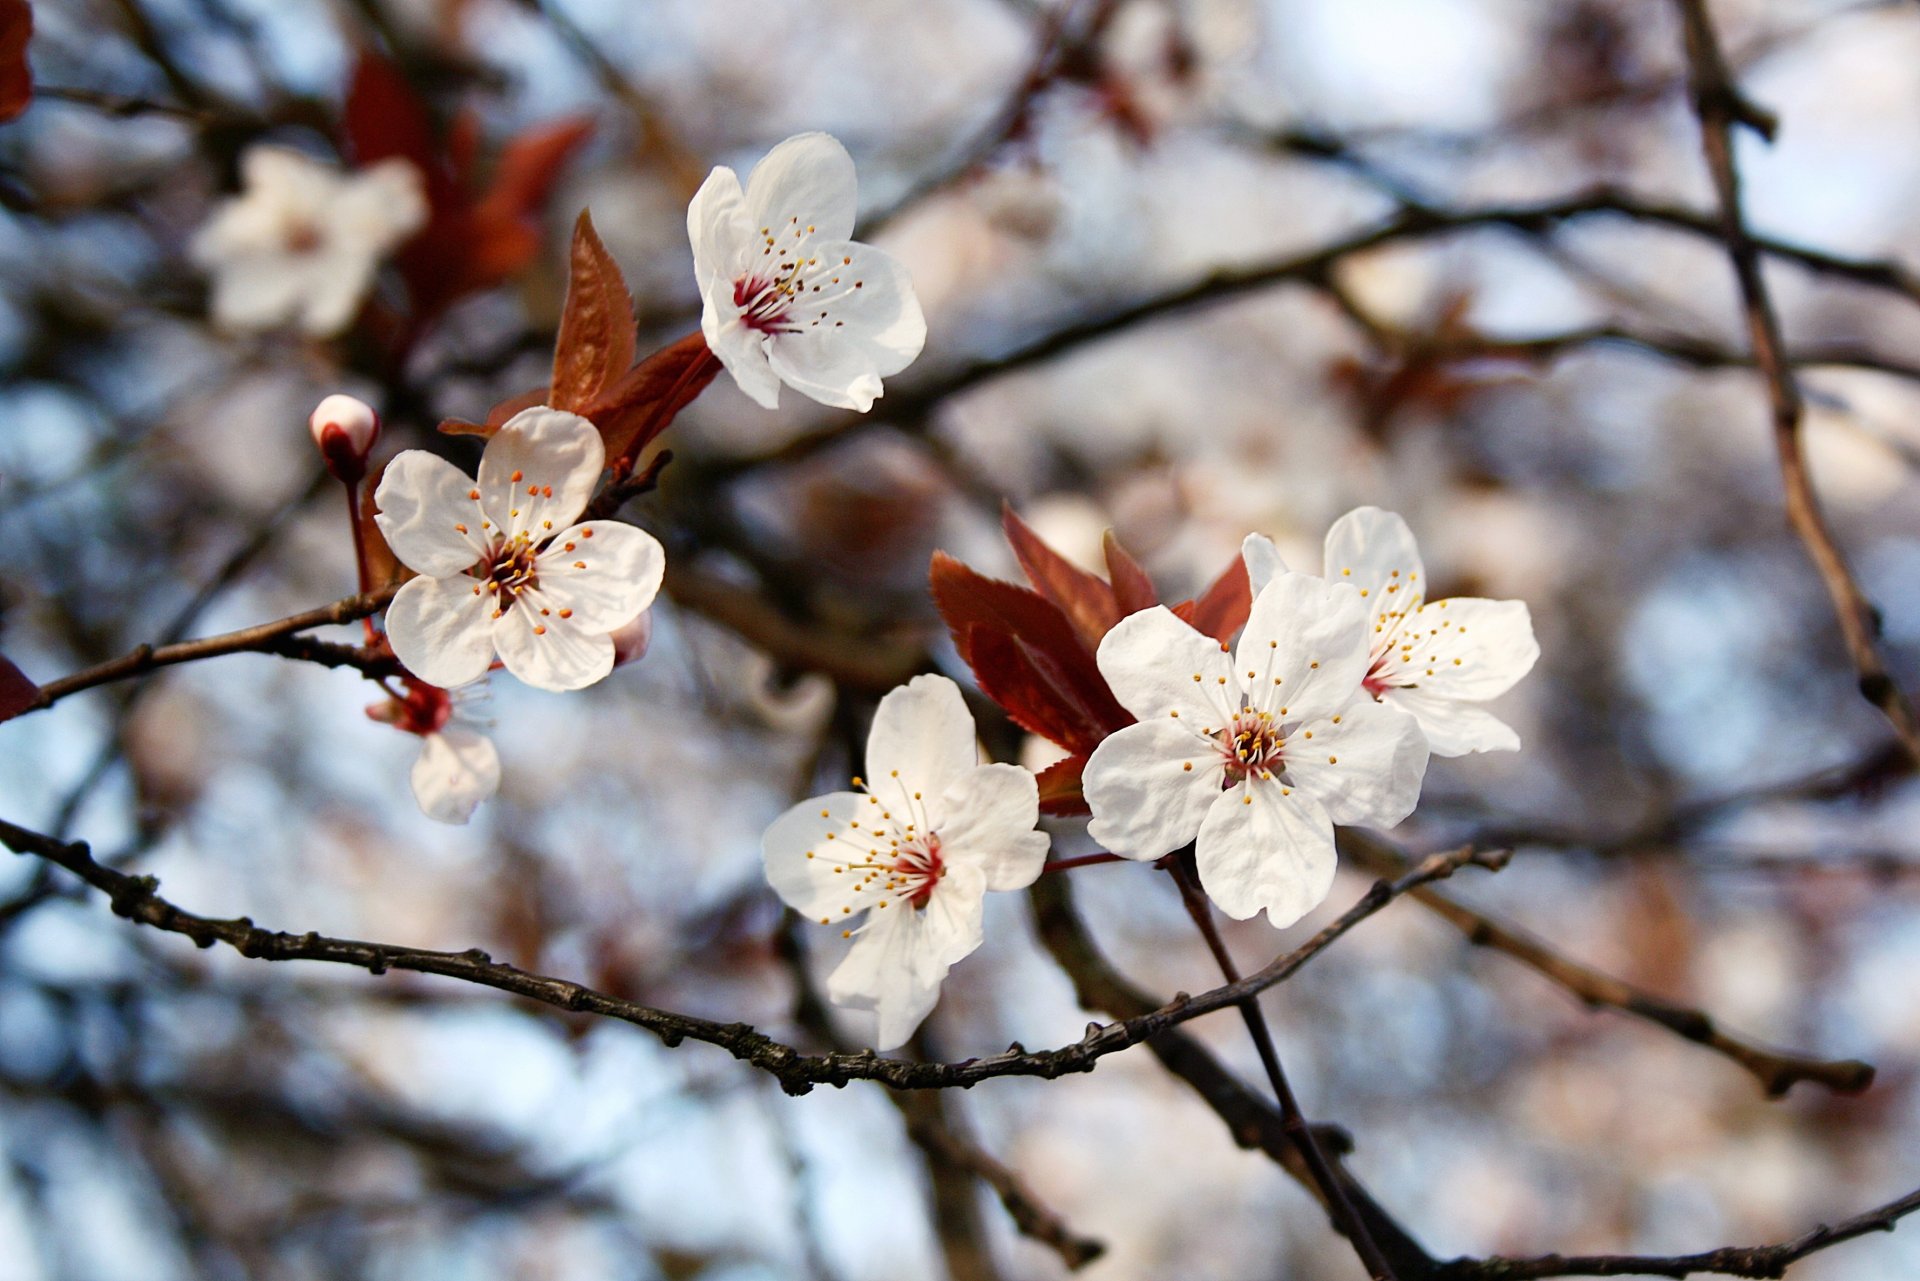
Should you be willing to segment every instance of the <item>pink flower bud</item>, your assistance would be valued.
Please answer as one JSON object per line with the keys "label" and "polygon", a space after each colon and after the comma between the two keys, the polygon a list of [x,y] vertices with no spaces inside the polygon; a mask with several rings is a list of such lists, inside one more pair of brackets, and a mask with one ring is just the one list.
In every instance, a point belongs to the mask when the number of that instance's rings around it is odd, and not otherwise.
{"label": "pink flower bud", "polygon": [[647,609],[614,630],[611,634],[615,649],[615,667],[621,666],[644,657],[650,645],[652,629],[651,610]]}
{"label": "pink flower bud", "polygon": [[380,423],[377,413],[362,400],[343,394],[332,394],[323,399],[310,416],[309,425],[312,436],[330,472],[337,478],[350,485],[365,476],[367,458],[379,435]]}

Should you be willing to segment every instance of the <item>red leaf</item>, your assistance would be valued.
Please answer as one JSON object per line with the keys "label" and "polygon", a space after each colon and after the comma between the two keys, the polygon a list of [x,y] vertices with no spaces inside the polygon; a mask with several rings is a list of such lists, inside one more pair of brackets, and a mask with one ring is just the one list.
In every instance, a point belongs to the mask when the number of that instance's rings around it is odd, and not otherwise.
{"label": "red leaf", "polygon": [[585,115],[575,115],[530,128],[504,144],[487,191],[479,199],[477,211],[483,221],[495,218],[536,219],[549,199],[565,163],[591,136],[597,124]]}
{"label": "red leaf", "polygon": [[1105,634],[1123,615],[1111,587],[1095,575],[1076,567],[1045,543],[1007,506],[1003,506],[1003,530],[1023,569],[1035,588],[1056,606],[1070,620],[1088,652],[1092,654]]}
{"label": "red leaf", "polygon": [[361,491],[360,502],[361,519],[360,530],[370,588],[377,589],[397,580],[407,573],[393,552],[374,518],[377,510],[374,496],[386,467],[384,463],[369,476]]}
{"label": "red leaf", "polygon": [[1090,813],[1082,791],[1082,774],[1088,758],[1085,753],[1067,757],[1037,774],[1040,811],[1052,815],[1066,817],[1084,815]]}
{"label": "red leaf", "polygon": [[37,685],[4,655],[0,655],[0,723],[39,707],[41,693]]}
{"label": "red leaf", "polygon": [[426,180],[429,203],[437,210],[460,199],[438,150],[433,122],[425,104],[393,64],[372,50],[363,50],[355,65],[344,102],[342,122],[346,153],[356,167],[364,167],[389,158],[403,158],[419,168]]}
{"label": "red leaf", "polygon": [[1218,578],[1198,598],[1175,605],[1173,612],[1196,629],[1226,644],[1245,623],[1251,608],[1251,589],[1244,561],[1236,556]]}
{"label": "red leaf", "polygon": [[26,110],[32,97],[32,83],[27,51],[33,28],[32,10],[28,0],[0,0],[0,124],[16,118]]}
{"label": "red leaf", "polygon": [[549,387],[541,386],[501,401],[491,408],[484,422],[477,423],[466,420],[451,418],[442,420],[437,428],[442,434],[490,437],[518,413],[526,409],[549,404]]}
{"label": "red leaf", "polygon": [[569,281],[556,341],[550,405],[572,412],[583,412],[596,396],[628,370],[634,359],[635,331],[631,298],[619,267],[596,234],[589,213],[584,210],[576,221],[570,254]]}
{"label": "red leaf", "polygon": [[1141,566],[1120,544],[1109,529],[1103,537],[1103,547],[1113,594],[1122,617],[1158,605],[1158,594],[1151,580]]}
{"label": "red leaf", "polygon": [[645,358],[615,381],[580,412],[600,427],[609,460],[635,457],[672,422],[675,417],[712,382],[722,366],[707,347],[703,334],[696,331]]}

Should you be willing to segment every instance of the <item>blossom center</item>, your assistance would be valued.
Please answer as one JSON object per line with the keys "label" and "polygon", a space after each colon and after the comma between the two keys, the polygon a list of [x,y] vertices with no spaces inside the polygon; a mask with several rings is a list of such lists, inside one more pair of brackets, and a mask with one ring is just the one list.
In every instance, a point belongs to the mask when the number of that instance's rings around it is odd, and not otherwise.
{"label": "blossom center", "polygon": [[319,225],[306,218],[296,218],[287,226],[283,240],[284,247],[289,254],[296,256],[305,256],[318,251],[324,243],[324,237]]}
{"label": "blossom center", "polygon": [[864,280],[846,280],[853,260],[848,256],[824,262],[813,250],[812,237],[817,228],[793,218],[777,234],[771,226],[758,229],[762,252],[752,268],[734,281],[733,298],[742,325],[770,336],[797,334],[832,320],[832,327],[842,327],[845,322],[833,319],[834,304],[864,288]]}
{"label": "blossom center", "polygon": [[941,843],[937,833],[930,833],[921,841],[910,842],[900,847],[893,869],[898,887],[896,891],[917,909],[924,909],[938,883],[945,875],[945,866],[941,854]]}
{"label": "blossom center", "polygon": [[1226,786],[1231,787],[1250,777],[1271,778],[1284,769],[1285,736],[1271,714],[1249,708],[1243,710],[1230,725],[1216,734],[1226,770]]}
{"label": "blossom center", "polygon": [[523,533],[495,543],[489,555],[478,567],[483,571],[480,575],[485,581],[485,590],[495,597],[495,618],[510,609],[521,592],[538,587],[537,554],[531,538]]}

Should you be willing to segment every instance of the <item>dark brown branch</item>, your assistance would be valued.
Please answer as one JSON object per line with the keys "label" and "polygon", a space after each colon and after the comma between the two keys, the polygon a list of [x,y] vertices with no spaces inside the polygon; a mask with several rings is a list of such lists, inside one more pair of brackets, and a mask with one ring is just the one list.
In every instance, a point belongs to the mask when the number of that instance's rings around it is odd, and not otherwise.
{"label": "dark brown branch", "polygon": [[[119,658],[42,685],[34,710],[47,708],[62,698],[87,689],[144,674],[157,668],[240,652],[275,652],[287,637],[320,626],[352,622],[373,614],[389,601],[398,587],[390,586],[374,592],[345,598],[332,604],[267,623],[211,637],[159,646],[142,645]],[[293,653],[288,656],[307,657],[305,653]],[[342,656],[334,651],[325,651],[337,658]]]}
{"label": "dark brown branch", "polygon": [[1834,1225],[1822,1225],[1785,1243],[1750,1247],[1725,1247],[1690,1255],[1661,1257],[1620,1255],[1576,1256],[1551,1255],[1529,1258],[1460,1259],[1444,1265],[1438,1275],[1441,1281],[1532,1281],[1539,1278],[1586,1276],[1645,1276],[1683,1278],[1698,1274],[1715,1274],[1749,1278],[1780,1278],[1796,1263],[1817,1252],[1874,1232],[1892,1232],[1900,1219],[1920,1209],[1920,1190]]}
{"label": "dark brown branch", "polygon": [[[1706,1013],[1671,1002],[1565,957],[1542,940],[1517,927],[1463,905],[1443,893],[1421,885],[1408,893],[1457,929],[1473,944],[1507,955],[1566,990],[1590,1008],[1610,1008],[1655,1024],[1719,1053],[1755,1076],[1770,1097],[1783,1095],[1798,1081],[1812,1081],[1841,1094],[1859,1093],[1869,1087],[1875,1074],[1872,1065],[1855,1060],[1827,1061],[1769,1049],[1726,1032]],[[1363,868],[1383,876],[1405,867],[1408,861],[1388,841],[1354,829],[1340,830],[1341,854]]]}
{"label": "dark brown branch", "polygon": [[1828,525],[1809,474],[1802,437],[1804,402],[1785,348],[1778,317],[1762,269],[1763,243],[1748,230],[1741,204],[1740,179],[1734,155],[1733,130],[1742,124],[1771,139],[1775,121],[1745,98],[1732,81],[1704,0],[1676,0],[1683,22],[1694,109],[1700,123],[1704,152],[1719,202],[1719,229],[1737,280],[1753,352],[1767,388],[1788,521],[1801,540],[1827,588],[1864,697],[1886,716],[1916,764],[1920,764],[1920,729],[1910,705],[1894,681],[1880,652],[1878,615],[1856,581]]}

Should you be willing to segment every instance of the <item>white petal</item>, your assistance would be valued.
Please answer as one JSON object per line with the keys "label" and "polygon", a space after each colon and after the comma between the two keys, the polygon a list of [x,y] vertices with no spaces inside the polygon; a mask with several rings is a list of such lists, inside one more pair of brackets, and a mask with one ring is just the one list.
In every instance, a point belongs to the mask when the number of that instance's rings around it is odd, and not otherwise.
{"label": "white petal", "polygon": [[1106,850],[1135,860],[1155,860],[1194,839],[1210,806],[1219,798],[1226,774],[1219,746],[1166,717],[1126,727],[1110,735],[1095,749],[1083,771],[1083,790],[1093,816],[1088,833]]}
{"label": "white petal", "polygon": [[1364,592],[1371,618],[1378,623],[1385,613],[1418,605],[1416,600],[1409,604],[1408,598],[1425,594],[1425,573],[1414,536],[1400,515],[1369,506],[1351,510],[1330,528],[1324,544],[1324,577],[1349,584]]}
{"label": "white petal", "polygon": [[564,692],[579,689],[601,680],[613,669],[614,647],[609,630],[583,627],[577,619],[562,618],[553,603],[539,590],[523,590],[511,607],[491,623],[491,641],[508,671],[524,683],[542,689]]}
{"label": "white petal", "polygon": [[251,254],[213,264],[214,278],[210,308],[216,324],[226,330],[249,331],[272,329],[296,315],[306,283],[285,257]]}
{"label": "white petal", "polygon": [[301,266],[302,288],[298,302],[301,329],[309,335],[318,338],[332,337],[344,331],[355,318],[372,283],[377,264],[373,258],[359,253],[335,251]]}
{"label": "white petal", "polygon": [[797,299],[787,317],[792,330],[775,333],[767,343],[768,360],[784,382],[821,403],[866,412],[882,393],[881,379],[905,368],[920,354],[926,339],[926,323],[907,268],[887,253],[853,241],[819,245],[814,252],[823,260],[841,262]]}
{"label": "white petal", "polygon": [[1525,602],[1463,598],[1426,603],[1401,623],[1383,673],[1393,684],[1413,686],[1441,698],[1482,702],[1506,692],[1535,665],[1539,652]]}
{"label": "white petal", "polygon": [[1051,840],[1035,829],[1038,819],[1036,779],[1028,770],[1011,764],[991,764],[974,768],[949,787],[941,807],[945,814],[938,829],[943,859],[952,864],[965,863],[982,868],[987,889],[998,891],[1020,889],[1032,883],[1041,872]]}
{"label": "white petal", "polygon": [[1416,805],[1429,756],[1427,743],[1414,718],[1362,696],[1333,717],[1309,722],[1288,737],[1285,747],[1285,776],[1296,790],[1312,796],[1336,823],[1390,827],[1406,817]]}
{"label": "white petal", "polygon": [[710,351],[727,370],[743,393],[765,409],[776,409],[781,382],[769,361],[766,334],[743,323],[740,308],[734,303],[733,281],[718,276],[703,289],[702,331]]}
{"label": "white petal", "polygon": [[696,281],[704,295],[715,282],[724,283],[730,295],[732,283],[746,271],[751,254],[753,229],[749,224],[744,195],[736,173],[728,167],[715,167],[690,201],[687,216],[687,228],[695,264]]}
{"label": "white petal", "polygon": [[1354,698],[1368,669],[1367,619],[1363,603],[1355,589],[1298,572],[1278,573],[1254,600],[1235,658],[1236,676],[1245,680],[1252,705],[1275,712],[1290,722],[1313,719],[1339,710]]}
{"label": "white petal", "polygon": [[818,131],[793,136],[772,149],[750,172],[745,191],[750,230],[766,227],[774,236],[787,226],[811,227],[817,241],[841,241],[851,236],[857,211],[857,181],[854,163],[844,147],[830,135]]}
{"label": "white petal", "polygon": [[488,551],[488,541],[481,533],[482,514],[478,502],[470,497],[475,488],[473,480],[445,460],[421,450],[402,451],[388,464],[375,495],[376,523],[394,554],[415,573],[442,578],[457,574],[476,564]]}
{"label": "white petal", "polygon": [[763,864],[770,884],[783,901],[799,914],[824,925],[851,916],[856,905],[850,893],[860,874],[834,870],[865,857],[852,843],[840,848],[850,833],[849,824],[870,807],[868,797],[854,792],[838,792],[808,799],[788,809],[768,827],[762,838]]}
{"label": "white petal", "polygon": [[429,212],[421,172],[405,159],[390,157],[354,174],[329,209],[332,236],[352,245],[371,260],[378,260],[424,226]]}
{"label": "white petal", "polygon": [[538,589],[549,608],[570,610],[574,624],[587,630],[611,631],[627,623],[654,601],[664,573],[664,550],[653,536],[635,526],[615,521],[594,521],[564,529],[535,560]]}
{"label": "white petal", "polygon": [[1287,567],[1276,546],[1271,539],[1263,534],[1250,534],[1243,540],[1242,557],[1247,570],[1252,594],[1257,596],[1277,574],[1287,572]]}
{"label": "white petal", "polygon": [[952,964],[977,948],[982,939],[982,906],[977,872],[961,868],[943,880],[924,911],[900,901],[873,913],[845,959],[828,979],[828,996],[837,1006],[873,1011],[877,1017],[875,1048],[888,1051],[907,1041],[937,1002],[940,986]]}
{"label": "white petal", "polygon": [[492,596],[478,591],[479,581],[463,574],[449,577],[417,577],[403,585],[386,610],[386,634],[398,660],[416,677],[440,688],[454,688],[485,676],[495,652],[491,632]]}
{"label": "white petal", "polygon": [[942,676],[925,674],[889,692],[879,703],[869,734],[866,759],[868,790],[886,806],[926,813],[928,827],[939,831],[944,815],[939,811],[946,791],[978,765],[975,722],[954,682]]}
{"label": "white petal", "polygon": [[1200,829],[1195,861],[1203,889],[1221,910],[1235,919],[1246,919],[1265,909],[1275,929],[1291,925],[1319,905],[1330,891],[1337,862],[1332,824],[1324,810],[1297,790],[1289,797],[1275,781],[1251,781],[1223,793],[1208,812]]}
{"label": "white petal", "polygon": [[1218,642],[1185,623],[1162,605],[1124,617],[1103,637],[1096,655],[1098,667],[1120,704],[1142,721],[1166,720],[1175,711],[1193,733],[1224,727],[1238,709],[1241,684],[1232,677],[1231,659]]}
{"label": "white petal", "polygon": [[483,734],[465,725],[449,724],[440,732],[424,736],[422,749],[409,777],[413,791],[425,815],[437,821],[454,824],[467,824],[475,808],[497,791],[500,780],[500,762],[493,742]]}
{"label": "white petal", "polygon": [[487,442],[480,465],[478,483],[482,505],[495,527],[510,536],[527,531],[537,540],[548,537],[577,519],[596,489],[604,464],[604,445],[592,422],[574,414],[540,405],[517,413]]}
{"label": "white petal", "polygon": [[1424,690],[1395,688],[1384,691],[1380,697],[1383,706],[1402,710],[1417,720],[1435,756],[1454,757],[1479,752],[1519,750],[1521,740],[1514,730],[1492,714],[1467,702],[1452,700]]}

